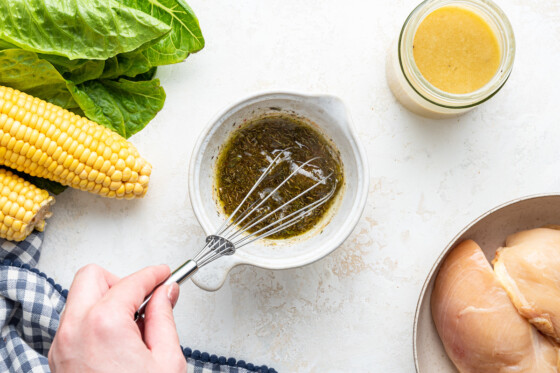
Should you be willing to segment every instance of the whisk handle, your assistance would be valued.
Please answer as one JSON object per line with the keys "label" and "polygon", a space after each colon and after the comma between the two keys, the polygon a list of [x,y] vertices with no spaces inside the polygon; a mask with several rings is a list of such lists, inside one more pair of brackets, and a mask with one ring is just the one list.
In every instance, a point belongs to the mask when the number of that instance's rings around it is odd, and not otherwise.
{"label": "whisk handle", "polygon": [[136,312],[134,320],[136,321],[140,318],[144,316],[145,309],[152,296],[156,289],[163,285],[167,285],[171,284],[175,282],[180,285],[186,280],[194,274],[199,268],[197,264],[194,260],[188,260],[179,267],[162,283],[157,286],[145,299]]}

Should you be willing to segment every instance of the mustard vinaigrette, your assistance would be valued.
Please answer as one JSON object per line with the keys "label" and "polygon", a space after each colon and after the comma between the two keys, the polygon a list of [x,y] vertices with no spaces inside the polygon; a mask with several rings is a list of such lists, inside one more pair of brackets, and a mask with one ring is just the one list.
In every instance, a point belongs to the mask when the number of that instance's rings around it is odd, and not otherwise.
{"label": "mustard vinaigrette", "polygon": [[490,26],[481,16],[470,10],[459,6],[445,6],[433,11],[420,23],[414,37],[413,52],[415,62],[422,75],[434,86],[446,92],[457,94],[469,93],[478,90],[488,83],[496,73],[500,65],[501,57],[500,47],[496,35]]}

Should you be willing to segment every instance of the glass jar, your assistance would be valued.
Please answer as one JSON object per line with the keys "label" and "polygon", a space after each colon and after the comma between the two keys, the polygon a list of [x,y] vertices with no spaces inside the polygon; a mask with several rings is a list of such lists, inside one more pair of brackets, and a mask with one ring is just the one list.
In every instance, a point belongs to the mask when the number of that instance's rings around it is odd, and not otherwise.
{"label": "glass jar", "polygon": [[[411,111],[423,116],[434,118],[442,118],[458,115],[470,110],[489,99],[499,91],[507,80],[512,70],[515,52],[515,38],[510,22],[502,10],[490,0],[426,0],[416,7],[405,21],[398,38],[393,44],[387,56],[386,73],[389,86],[395,96],[401,104]],[[488,83],[478,90],[463,94],[456,94],[443,91],[437,88],[424,78],[416,65],[413,54],[413,44],[416,30],[425,17],[438,8],[449,5],[462,7],[474,12],[483,18],[495,33],[500,48],[501,56],[500,64],[496,73]]]}

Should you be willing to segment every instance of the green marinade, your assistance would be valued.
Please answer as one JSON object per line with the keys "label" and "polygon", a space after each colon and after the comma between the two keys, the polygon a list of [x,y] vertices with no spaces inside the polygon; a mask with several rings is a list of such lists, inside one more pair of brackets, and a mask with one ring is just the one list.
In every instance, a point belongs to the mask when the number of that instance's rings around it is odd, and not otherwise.
{"label": "green marinade", "polygon": [[287,150],[288,159],[278,164],[246,201],[242,210],[271,191],[290,175],[294,168],[315,157],[320,157],[304,167],[304,172],[295,175],[260,207],[261,217],[280,206],[311,186],[323,177],[332,174],[325,182],[255,226],[248,231],[253,232],[325,196],[334,188],[335,192],[326,203],[315,209],[301,221],[268,237],[276,239],[288,238],[307,232],[322,218],[331,205],[343,185],[343,176],[342,165],[339,154],[327,140],[317,131],[300,119],[285,115],[270,115],[247,122],[232,134],[221,151],[217,163],[216,173],[217,195],[225,213],[231,215],[269,164],[281,150]]}

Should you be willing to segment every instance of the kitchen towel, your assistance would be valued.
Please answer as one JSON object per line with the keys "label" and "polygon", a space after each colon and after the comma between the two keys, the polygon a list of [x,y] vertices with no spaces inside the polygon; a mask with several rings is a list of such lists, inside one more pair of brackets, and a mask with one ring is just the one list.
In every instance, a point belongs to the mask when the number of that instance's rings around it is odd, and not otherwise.
{"label": "kitchen towel", "polygon": [[[43,233],[34,231],[26,240],[16,243],[0,239],[0,372],[35,373],[50,372],[46,356],[58,327],[60,316],[65,304],[68,292],[46,275],[35,268],[40,258]],[[251,372],[276,373],[274,369],[263,366],[257,366],[230,358],[220,357],[184,347],[183,352],[187,361],[187,373],[247,373]]]}

